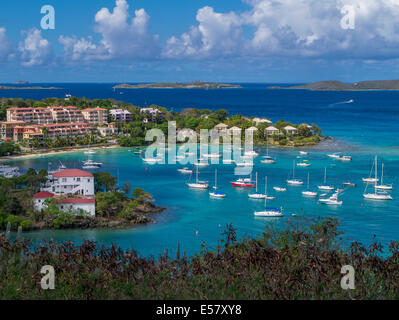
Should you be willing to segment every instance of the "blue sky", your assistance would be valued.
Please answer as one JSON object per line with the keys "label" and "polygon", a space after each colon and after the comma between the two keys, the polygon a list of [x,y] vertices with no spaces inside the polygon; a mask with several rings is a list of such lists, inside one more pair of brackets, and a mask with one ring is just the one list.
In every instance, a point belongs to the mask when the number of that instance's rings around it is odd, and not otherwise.
{"label": "blue sky", "polygon": [[[139,82],[162,81],[190,81],[194,80],[240,82],[305,82],[333,79],[345,81],[355,81],[369,79],[398,79],[399,35],[399,2],[379,0],[230,0],[98,0],[94,1],[60,0],[48,0],[44,2],[35,0],[1,0],[0,5],[0,82],[11,82],[19,80],[28,80],[32,82]],[[42,30],[40,22],[43,16],[40,12],[42,5],[52,5],[55,10],[55,30]]]}

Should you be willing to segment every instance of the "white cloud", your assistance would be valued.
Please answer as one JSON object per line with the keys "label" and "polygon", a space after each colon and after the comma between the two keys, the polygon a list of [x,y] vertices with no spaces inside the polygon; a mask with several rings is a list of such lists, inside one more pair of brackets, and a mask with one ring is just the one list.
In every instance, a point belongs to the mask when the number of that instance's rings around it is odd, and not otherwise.
{"label": "white cloud", "polygon": [[0,28],[0,62],[2,62],[12,58],[13,54],[13,44],[11,40],[6,36],[6,29],[4,28]]}
{"label": "white cloud", "polygon": [[26,35],[25,39],[18,44],[18,49],[20,56],[20,61],[23,66],[28,66],[41,65],[49,63],[52,59],[52,51],[50,43],[48,40],[43,38],[41,31],[35,28],[32,28],[26,32],[22,32]]}
{"label": "white cloud", "polygon": [[[399,54],[399,2],[394,0],[308,0],[304,1],[296,0],[243,0],[252,8],[241,13],[217,13],[210,7],[205,7],[198,10],[197,16],[198,26],[192,26],[188,32],[184,33],[179,37],[174,36],[169,38],[163,51],[163,56],[170,58],[200,58],[218,56],[235,56],[264,58],[271,57],[294,57],[365,58],[370,57],[384,59],[396,58]],[[342,10],[345,5],[352,5],[355,11],[355,30],[341,29]],[[245,39],[242,32],[245,28],[247,32]]]}
{"label": "white cloud", "polygon": [[149,24],[150,18],[144,9],[135,10],[134,17],[130,18],[129,7],[126,0],[116,0],[116,5],[111,13],[108,8],[103,8],[96,13],[95,18],[95,31],[102,35],[99,44],[94,44],[92,40],[81,38],[60,36],[59,41],[64,47],[65,56],[66,60],[76,61],[87,60],[107,60],[116,58],[125,59],[133,59],[138,58],[142,59],[153,58],[157,56],[159,51],[157,35],[152,35],[149,31]]}
{"label": "white cloud", "polygon": [[192,26],[189,31],[183,34],[179,38],[172,36],[167,42],[163,52],[163,56],[169,58],[190,57],[201,58],[208,57],[229,55],[237,52],[239,43],[244,40],[240,17],[233,12],[227,13],[216,13],[212,7],[206,6],[197,11],[196,19],[200,24],[196,27]]}

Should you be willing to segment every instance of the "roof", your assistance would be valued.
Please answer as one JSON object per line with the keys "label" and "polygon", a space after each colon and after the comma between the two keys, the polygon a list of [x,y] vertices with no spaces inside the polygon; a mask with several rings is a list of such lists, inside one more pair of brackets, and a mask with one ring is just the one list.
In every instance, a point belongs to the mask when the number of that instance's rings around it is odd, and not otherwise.
{"label": "roof", "polygon": [[91,203],[95,203],[95,199],[83,198],[70,198],[66,199],[61,199],[58,201],[59,203],[68,204],[76,204]]}
{"label": "roof", "polygon": [[41,191],[41,192],[35,194],[34,197],[36,199],[45,199],[54,197],[54,194],[50,192],[45,191]]}
{"label": "roof", "polygon": [[291,126],[287,126],[283,128],[286,130],[297,130],[297,128]]}
{"label": "roof", "polygon": [[257,131],[259,129],[257,128],[253,126],[245,130],[253,131]]}
{"label": "roof", "polygon": [[220,123],[218,124],[213,128],[226,128],[229,126],[223,123]]}
{"label": "roof", "polygon": [[53,173],[52,176],[56,178],[61,177],[93,177],[93,175],[89,172],[78,169],[66,169]]}
{"label": "roof", "polygon": [[234,126],[229,129],[230,130],[234,130],[232,131],[237,130],[241,130],[241,128]]}
{"label": "roof", "polygon": [[270,126],[266,128],[266,130],[271,131],[277,131],[275,130],[279,131],[278,130],[277,128],[273,126]]}

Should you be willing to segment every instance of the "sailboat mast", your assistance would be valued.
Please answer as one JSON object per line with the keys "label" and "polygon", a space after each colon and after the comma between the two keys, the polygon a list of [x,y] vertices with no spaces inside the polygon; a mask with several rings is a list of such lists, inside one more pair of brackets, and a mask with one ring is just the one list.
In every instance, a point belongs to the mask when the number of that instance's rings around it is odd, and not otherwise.
{"label": "sailboat mast", "polygon": [[265,210],[267,206],[266,207],[267,201],[267,175],[265,178]]}
{"label": "sailboat mast", "polygon": [[215,169],[215,190],[217,187],[217,169]]}
{"label": "sailboat mast", "polygon": [[384,167],[384,163],[382,163],[382,167],[381,180],[381,185],[383,185],[383,179]]}
{"label": "sailboat mast", "polygon": [[198,183],[198,166],[196,166],[196,183]]}
{"label": "sailboat mast", "polygon": [[324,180],[324,185],[326,185],[326,169],[325,167]]}
{"label": "sailboat mast", "polygon": [[308,171],[308,175],[307,186],[308,191],[309,189],[309,175],[310,175]]}
{"label": "sailboat mast", "polygon": [[257,185],[258,181],[258,174],[256,171],[256,194],[258,191],[258,183]]}
{"label": "sailboat mast", "polygon": [[295,179],[295,160],[293,160],[293,179]]}

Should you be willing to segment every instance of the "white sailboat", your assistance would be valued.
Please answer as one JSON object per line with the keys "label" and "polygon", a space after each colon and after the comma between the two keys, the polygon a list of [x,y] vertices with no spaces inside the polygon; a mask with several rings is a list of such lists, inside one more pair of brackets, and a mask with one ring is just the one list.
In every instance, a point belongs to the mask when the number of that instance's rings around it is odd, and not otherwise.
{"label": "white sailboat", "polygon": [[288,190],[286,188],[280,187],[273,187],[274,190],[280,192],[285,192]]}
{"label": "white sailboat", "polygon": [[325,167],[324,174],[324,183],[323,185],[319,185],[318,188],[318,189],[326,191],[329,191],[334,190],[334,187],[330,185],[326,185],[326,169]]}
{"label": "white sailboat", "polygon": [[267,138],[267,143],[266,156],[264,156],[264,159],[259,162],[267,164],[272,164],[276,162],[276,161],[273,157],[269,156],[269,150],[268,139],[268,135]]}
{"label": "white sailboat", "polygon": [[[203,181],[199,181],[198,176],[199,175],[198,166],[196,168],[196,182],[194,183],[187,183],[187,186],[191,188],[200,189],[207,189],[209,188],[209,184],[207,182]],[[190,177],[191,179],[191,176]]]}
{"label": "white sailboat", "polygon": [[295,176],[295,160],[293,160],[293,175],[292,179],[287,179],[287,183],[291,185],[303,185],[303,181],[300,179],[296,179]]}
{"label": "white sailboat", "polygon": [[[323,204],[330,205],[342,205],[343,203],[343,201],[338,200],[338,198],[339,192],[335,192],[335,193],[330,196],[331,197],[325,198],[319,198],[319,200],[318,201]],[[325,194],[324,195],[325,197]]]}
{"label": "white sailboat", "polygon": [[307,189],[306,191],[302,191],[302,195],[306,197],[316,197],[318,193],[313,191],[310,191],[309,186],[310,177],[310,173],[308,173],[307,185]]}
{"label": "white sailboat", "polygon": [[264,199],[266,195],[267,194],[264,194],[258,193],[258,174],[256,171],[255,187],[256,189],[254,194],[249,194],[248,197],[252,199]]}
{"label": "white sailboat", "polygon": [[393,185],[392,184],[388,184],[384,185],[383,183],[384,167],[384,163],[382,163],[381,181],[381,183],[379,185],[375,184],[375,189],[380,190],[388,191],[393,189]]}
{"label": "white sailboat", "polygon": [[[273,208],[267,207],[267,201],[268,197],[267,196],[265,197],[264,210],[262,211],[255,211],[254,214],[255,216],[262,217],[279,217],[283,216],[282,208],[278,209],[279,208]],[[267,193],[267,177],[265,177],[265,196]]]}
{"label": "white sailboat", "polygon": [[377,183],[379,182],[379,178],[378,180],[377,176],[373,178],[371,175],[372,175],[372,173],[373,169],[376,164],[377,156],[376,156],[372,166],[371,167],[370,171],[369,176],[368,178],[362,178],[362,181],[366,183]]}
{"label": "white sailboat", "polygon": [[225,198],[226,196],[226,194],[220,191],[217,191],[217,169],[215,169],[215,185],[213,187],[214,191],[209,192],[210,197],[215,198]]}
{"label": "white sailboat", "polygon": [[381,201],[388,200],[392,200],[392,196],[385,192],[378,192],[378,190],[376,187],[378,182],[377,173],[377,156],[375,156],[375,163],[374,161],[375,172],[374,185],[375,183],[374,189],[374,193],[366,193],[368,186],[368,182],[367,184],[363,195],[365,199],[372,200],[383,200]]}
{"label": "white sailboat", "polygon": [[192,174],[193,172],[194,171],[190,169],[187,167],[183,167],[185,168],[177,169],[177,171],[183,174]]}

